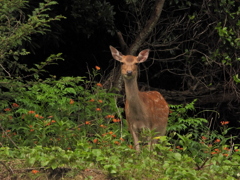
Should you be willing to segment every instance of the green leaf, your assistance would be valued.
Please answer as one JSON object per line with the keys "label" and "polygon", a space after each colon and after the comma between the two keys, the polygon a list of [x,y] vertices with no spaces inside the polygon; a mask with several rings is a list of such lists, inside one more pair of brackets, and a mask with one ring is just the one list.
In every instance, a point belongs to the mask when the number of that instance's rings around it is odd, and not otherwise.
{"label": "green leaf", "polygon": [[174,153],[174,158],[179,161],[183,160],[182,159],[182,155],[179,153]]}

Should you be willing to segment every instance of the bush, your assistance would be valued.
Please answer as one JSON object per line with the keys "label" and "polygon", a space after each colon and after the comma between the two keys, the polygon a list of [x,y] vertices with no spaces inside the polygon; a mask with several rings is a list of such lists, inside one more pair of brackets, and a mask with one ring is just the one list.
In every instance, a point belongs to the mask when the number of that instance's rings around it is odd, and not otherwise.
{"label": "bush", "polygon": [[[75,149],[78,141],[84,137],[88,137],[93,140],[98,138],[107,133],[111,133],[111,137],[116,136],[120,138],[123,132],[116,129],[121,129],[122,123],[121,117],[122,109],[118,108],[116,103],[116,99],[119,95],[107,92],[100,83],[86,80],[84,77],[64,77],[57,80],[52,77],[45,80],[32,81],[23,83],[12,80],[5,80],[6,84],[5,86],[7,93],[5,94],[15,94],[14,98],[10,101],[6,100],[1,103],[2,112],[1,115],[1,126],[4,131],[1,141],[4,145],[8,145],[9,147],[18,146],[30,146],[32,147],[36,145],[49,146],[58,146],[64,149]],[[94,78],[99,75],[97,70],[93,70]],[[15,145],[10,142],[12,141],[17,142]]]}

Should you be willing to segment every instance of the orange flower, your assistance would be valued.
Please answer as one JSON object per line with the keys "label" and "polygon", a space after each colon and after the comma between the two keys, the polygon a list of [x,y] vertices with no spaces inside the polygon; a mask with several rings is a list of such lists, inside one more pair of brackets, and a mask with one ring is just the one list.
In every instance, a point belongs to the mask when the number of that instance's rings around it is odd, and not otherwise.
{"label": "orange flower", "polygon": [[107,127],[103,125],[99,125],[101,126],[100,127],[105,128]]}
{"label": "orange flower", "polygon": [[69,104],[74,104],[74,100],[72,99],[71,98]]}
{"label": "orange flower", "polygon": [[132,145],[128,145],[129,148],[132,149],[133,149],[133,146]]}
{"label": "orange flower", "polygon": [[28,114],[35,114],[35,111],[28,111]]}
{"label": "orange flower", "polygon": [[217,152],[211,152],[211,154],[217,154]]}
{"label": "orange flower", "polygon": [[4,111],[11,111],[11,109],[9,108],[5,108]]}
{"label": "orange flower", "polygon": [[16,108],[20,106],[16,103],[13,103],[12,106]]}
{"label": "orange flower", "polygon": [[30,128],[34,127],[32,126],[34,125],[29,125]]}
{"label": "orange flower", "polygon": [[116,138],[116,135],[114,134],[112,134],[112,137]]}
{"label": "orange flower", "polygon": [[11,132],[11,130],[6,130],[6,132]]}
{"label": "orange flower", "polygon": [[110,135],[114,133],[112,132],[111,130],[109,133]]}
{"label": "orange flower", "polygon": [[213,142],[218,143],[222,141],[219,139],[217,139]]}
{"label": "orange flower", "polygon": [[106,118],[114,118],[114,115],[107,115]]}
{"label": "orange flower", "polygon": [[41,119],[45,118],[43,116],[39,116],[40,120]]}
{"label": "orange flower", "polygon": [[120,140],[123,141],[125,140],[121,137]]}
{"label": "orange flower", "polygon": [[51,123],[55,123],[57,121],[53,120],[52,119]]}
{"label": "orange flower", "polygon": [[227,151],[231,150],[227,147],[222,148]]}
{"label": "orange flower", "polygon": [[202,139],[204,140],[208,139],[204,136],[202,136]]}
{"label": "orange flower", "polygon": [[33,132],[34,130],[35,129],[30,129],[30,132]]}
{"label": "orange flower", "polygon": [[95,143],[98,143],[98,139],[94,139],[93,142],[93,143],[97,144]]}
{"label": "orange flower", "polygon": [[100,108],[96,108],[96,111],[101,111],[101,109]]}
{"label": "orange flower", "polygon": [[35,116],[37,119],[40,115],[39,114],[35,114]]}
{"label": "orange flower", "polygon": [[114,144],[119,145],[120,145],[120,142],[119,141],[115,141]]}
{"label": "orange flower", "polygon": [[51,123],[49,122],[46,124],[44,125],[47,126],[51,125]]}
{"label": "orange flower", "polygon": [[225,125],[229,124],[229,121],[221,121],[221,123],[220,121],[221,125]]}
{"label": "orange flower", "polygon": [[103,103],[103,101],[102,100],[98,100],[99,103]]}
{"label": "orange flower", "polygon": [[100,70],[101,68],[99,66],[95,66],[96,70]]}
{"label": "orange flower", "polygon": [[90,121],[86,121],[85,123],[86,125],[90,125],[92,123]]}
{"label": "orange flower", "polygon": [[111,121],[116,122],[120,122],[122,120],[118,119],[114,119]]}
{"label": "orange flower", "polygon": [[240,149],[235,149],[235,152],[238,152],[239,150]]}
{"label": "orange flower", "polygon": [[107,135],[107,133],[105,133],[101,135],[103,136],[103,137]]}
{"label": "orange flower", "polygon": [[217,149],[213,149],[215,150],[213,151],[220,152],[220,150],[216,148]]}
{"label": "orange flower", "polygon": [[88,101],[93,102],[94,102],[94,99],[92,99]]}
{"label": "orange flower", "polygon": [[222,155],[228,157],[230,155],[228,154],[224,154]]}
{"label": "orange flower", "polygon": [[32,170],[31,172],[34,174],[39,173],[39,171],[37,170]]}
{"label": "orange flower", "polygon": [[48,116],[48,118],[52,118],[54,116]]}
{"label": "orange flower", "polygon": [[100,83],[95,84],[100,87],[102,87],[104,86]]}

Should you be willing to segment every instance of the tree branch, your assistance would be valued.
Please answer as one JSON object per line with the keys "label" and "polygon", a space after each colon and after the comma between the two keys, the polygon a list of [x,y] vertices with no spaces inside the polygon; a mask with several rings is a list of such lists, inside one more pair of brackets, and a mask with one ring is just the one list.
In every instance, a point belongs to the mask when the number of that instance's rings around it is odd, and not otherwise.
{"label": "tree branch", "polygon": [[137,51],[143,43],[153,30],[157,24],[158,21],[160,17],[165,0],[156,0],[155,3],[154,8],[151,14],[150,18],[147,22],[143,29],[140,32],[135,39],[135,40],[131,45],[128,51],[129,51],[128,54],[130,54],[135,55]]}

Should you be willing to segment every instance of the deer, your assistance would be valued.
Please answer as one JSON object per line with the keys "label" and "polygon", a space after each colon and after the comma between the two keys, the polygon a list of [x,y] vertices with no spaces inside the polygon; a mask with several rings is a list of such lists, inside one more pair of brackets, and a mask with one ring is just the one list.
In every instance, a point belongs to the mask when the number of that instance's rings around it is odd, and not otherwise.
{"label": "deer", "polygon": [[115,48],[110,45],[110,50],[113,58],[121,63],[121,75],[123,79],[125,87],[126,100],[125,105],[125,112],[128,128],[133,138],[134,147],[136,151],[140,152],[140,140],[143,140],[142,133],[145,129],[153,131],[155,137],[148,137],[147,140],[150,150],[154,144],[158,143],[159,139],[158,136],[164,136],[166,132],[168,118],[169,112],[169,108],[168,104],[160,93],[156,91],[139,91],[138,86],[137,80],[138,74],[138,64],[145,62],[148,58],[149,54],[149,49],[142,50],[137,56],[129,55],[124,55]]}

